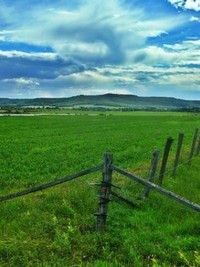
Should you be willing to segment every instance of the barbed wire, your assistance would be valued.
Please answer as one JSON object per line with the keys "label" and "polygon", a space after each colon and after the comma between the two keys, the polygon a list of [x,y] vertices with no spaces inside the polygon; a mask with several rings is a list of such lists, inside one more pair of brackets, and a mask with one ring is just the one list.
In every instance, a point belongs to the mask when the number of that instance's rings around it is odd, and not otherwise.
{"label": "barbed wire", "polygon": [[[184,166],[190,162],[189,158],[188,160],[185,161],[178,164],[175,169],[177,170],[178,169],[183,166]],[[174,170],[174,167],[173,167],[169,169],[167,169],[164,173],[164,175],[167,175],[171,173],[171,175]],[[154,179],[158,179],[160,174],[157,174]]]}

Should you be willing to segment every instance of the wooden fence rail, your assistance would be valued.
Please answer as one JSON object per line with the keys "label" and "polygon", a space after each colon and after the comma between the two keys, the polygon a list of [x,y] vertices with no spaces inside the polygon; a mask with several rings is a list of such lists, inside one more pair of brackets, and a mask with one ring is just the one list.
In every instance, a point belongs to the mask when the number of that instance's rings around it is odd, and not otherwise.
{"label": "wooden fence rail", "polygon": [[199,212],[200,212],[200,205],[197,204],[183,198],[175,194],[174,193],[163,188],[142,178],[138,176],[132,174],[114,165],[112,165],[112,169],[117,172],[143,185],[161,194],[173,199],[190,208]]}
{"label": "wooden fence rail", "polygon": [[51,187],[73,180],[85,175],[95,172],[99,170],[102,170],[102,165],[94,167],[93,167],[76,173],[59,179],[54,181],[37,186],[32,188],[21,191],[16,193],[10,194],[6,196],[2,196],[0,197],[0,201],[5,201],[19,197],[29,194],[39,191],[41,191]]}

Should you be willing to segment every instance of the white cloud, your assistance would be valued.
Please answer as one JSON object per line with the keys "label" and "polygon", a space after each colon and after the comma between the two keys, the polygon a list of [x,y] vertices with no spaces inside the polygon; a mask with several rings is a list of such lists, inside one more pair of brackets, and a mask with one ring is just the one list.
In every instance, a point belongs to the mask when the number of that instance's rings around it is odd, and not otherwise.
{"label": "white cloud", "polygon": [[170,3],[176,6],[183,6],[184,2],[184,0],[168,0]]}
{"label": "white cloud", "polygon": [[200,12],[200,0],[168,0],[169,2],[177,8],[181,7],[181,8],[194,10],[198,12],[199,10]]}
{"label": "white cloud", "polygon": [[185,8],[188,9],[192,9],[196,11],[200,11],[200,0],[187,0],[185,4]]}
{"label": "white cloud", "polygon": [[[16,10],[10,10],[8,15],[10,22],[9,31],[13,31],[13,35],[9,34],[10,40],[38,45],[50,46],[61,56],[66,57],[70,56],[77,60],[85,63],[106,64],[120,64],[129,60],[129,53],[134,50],[145,45],[146,38],[155,37],[167,32],[186,22],[183,16],[176,17],[169,14],[164,17],[160,14],[155,17],[151,17],[147,16],[142,8],[139,8],[135,5],[134,9],[130,9],[128,6],[124,5],[124,1],[116,0],[102,0],[100,5],[98,0],[87,0],[80,3],[78,8],[74,9],[60,8],[56,8],[46,9],[45,13],[37,8],[31,8],[26,12],[17,14]],[[14,23],[11,14],[15,18]]]}
{"label": "white cloud", "polygon": [[130,55],[132,59],[137,65],[142,64],[148,65],[149,66],[162,65],[167,67],[168,68],[173,66],[190,65],[200,65],[200,40],[196,39],[192,40],[189,40],[174,44],[173,45],[169,44],[164,44],[163,47],[153,46],[148,46],[137,50]]}
{"label": "white cloud", "polygon": [[183,65],[197,64],[200,65],[200,40],[186,40],[188,41],[183,41],[182,43],[171,45],[164,45],[164,49],[165,48],[171,52],[175,56],[175,60],[170,64]]}
{"label": "white cloud", "polygon": [[112,78],[104,76],[97,72],[91,71],[84,71],[86,72],[79,73],[75,73],[68,76],[67,79],[72,81],[78,84],[86,84],[91,85],[95,83],[96,84],[101,84],[110,83]]}
{"label": "white cloud", "polygon": [[166,50],[160,47],[154,46],[148,46],[148,47],[140,49],[141,50],[136,51],[136,53],[133,53],[133,60],[139,63],[141,62],[149,65],[162,64],[171,64],[175,59],[176,61],[176,54]]}
{"label": "white cloud", "polygon": [[200,22],[200,17],[192,16],[190,19],[190,21],[193,21]]}
{"label": "white cloud", "polygon": [[9,36],[14,34],[16,32],[14,31],[5,30],[1,31],[0,29],[0,41],[8,41],[9,40]]}
{"label": "white cloud", "polygon": [[84,60],[87,54],[87,59],[89,59],[90,58],[93,62],[96,58],[100,59],[103,58],[107,56],[109,52],[109,48],[108,47],[105,43],[101,42],[97,41],[99,42],[90,43],[89,41],[88,43],[82,42],[71,42],[63,44],[57,44],[56,47],[57,53],[58,53],[64,56],[68,56],[76,58]]}
{"label": "white cloud", "polygon": [[24,52],[15,50],[9,51],[4,51],[0,50],[0,56],[3,56],[9,58],[17,57],[20,58],[30,58],[34,60],[35,59],[45,59],[50,61],[51,60],[55,60],[57,57],[58,56],[54,53],[45,53],[39,52],[41,53],[36,52],[32,53]]}
{"label": "white cloud", "polygon": [[2,80],[3,82],[14,83],[25,85],[34,86],[39,86],[39,82],[32,79],[21,78],[17,78],[15,79],[6,79]]}

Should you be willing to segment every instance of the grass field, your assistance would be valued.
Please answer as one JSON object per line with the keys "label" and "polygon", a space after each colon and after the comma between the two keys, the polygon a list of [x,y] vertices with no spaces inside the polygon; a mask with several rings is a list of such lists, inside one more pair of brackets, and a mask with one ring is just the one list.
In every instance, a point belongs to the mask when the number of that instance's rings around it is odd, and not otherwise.
{"label": "grass field", "polygon": [[[200,241],[199,236],[200,230],[199,221],[200,217],[198,213],[153,192],[147,201],[136,200],[143,191],[142,187],[114,173],[113,182],[122,188],[117,192],[130,199],[138,202],[138,207],[134,209],[126,204],[114,201],[110,203],[106,231],[100,234],[95,232],[95,219],[93,215],[98,209],[97,189],[91,187],[89,183],[101,180],[101,173],[97,172],[74,181],[40,192],[31,195],[1,203],[0,208],[0,266],[20,267],[37,266],[47,267],[84,266],[110,267],[143,266],[163,267],[170,266],[200,266]],[[75,116],[64,116],[0,117],[0,191],[1,196],[50,181],[102,163],[102,154],[107,151],[114,154],[114,164],[146,178],[153,150],[158,149],[162,152],[165,144],[166,138],[170,136],[174,138],[174,143],[170,156],[168,171],[172,166],[172,162],[175,152],[178,133],[183,131],[185,138],[181,162],[187,161],[195,128],[200,126],[200,115],[183,113],[151,112],[112,112],[94,115],[78,111]],[[166,176],[162,186],[196,203],[200,203],[200,179],[199,175],[200,157],[194,157],[191,167],[184,164],[179,167],[175,178],[170,176],[170,171]]]}

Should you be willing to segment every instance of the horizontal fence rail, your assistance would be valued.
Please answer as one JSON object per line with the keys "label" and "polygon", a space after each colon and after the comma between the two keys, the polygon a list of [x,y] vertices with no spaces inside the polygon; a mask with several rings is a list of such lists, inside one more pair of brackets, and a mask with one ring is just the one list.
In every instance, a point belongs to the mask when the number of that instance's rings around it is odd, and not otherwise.
{"label": "horizontal fence rail", "polygon": [[199,212],[200,212],[200,205],[197,204],[183,198],[177,195],[172,192],[165,189],[157,185],[139,177],[128,172],[114,165],[111,166],[111,167],[113,171],[115,171],[145,186],[150,188],[155,191],[159,192],[159,193],[168,197],[169,198],[174,199],[184,205],[190,208]]}
{"label": "horizontal fence rail", "polygon": [[98,166],[97,166],[81,171],[76,173],[59,179],[51,182],[47,183],[28,189],[15,193],[0,197],[0,201],[5,201],[19,197],[29,194],[39,191],[45,190],[45,189],[56,186],[63,183],[76,179],[80,177],[97,171],[102,170],[102,165]]}

